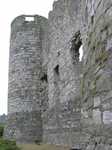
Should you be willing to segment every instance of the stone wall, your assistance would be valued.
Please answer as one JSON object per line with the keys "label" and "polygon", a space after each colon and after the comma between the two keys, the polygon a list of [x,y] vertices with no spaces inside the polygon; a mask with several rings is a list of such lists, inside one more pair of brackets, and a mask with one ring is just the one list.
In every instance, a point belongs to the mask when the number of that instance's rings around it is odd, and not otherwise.
{"label": "stone wall", "polygon": [[[82,126],[82,131],[85,136],[88,140],[87,145],[87,150],[100,149],[111,149],[112,139],[112,106],[111,102],[112,96],[112,66],[111,68],[112,63],[111,58],[112,60],[112,1],[110,0],[89,0],[87,1],[82,1],[82,14],[86,14],[86,16],[82,15],[82,31],[84,47],[83,75],[81,84],[81,88],[82,98],[81,97],[82,105],[82,110],[81,108],[82,116],[81,120]],[[84,27],[85,24],[85,29]]]}
{"label": "stone wall", "polygon": [[[58,144],[67,144],[72,146],[77,145],[83,148],[92,149],[109,148],[111,144],[111,119],[112,115],[111,102],[111,91],[112,87],[111,76],[111,33],[112,1],[96,0],[79,1],[75,0],[59,0],[54,2],[53,7],[53,11],[49,13],[50,35],[50,41],[49,60],[48,65],[49,99],[49,109],[45,115],[44,130],[44,140],[51,143]],[[81,40],[83,47],[84,54],[82,64],[81,70],[79,66],[81,64],[77,61],[77,53],[74,54],[72,50],[73,49],[77,50],[78,46],[77,44],[73,46],[73,44],[77,43],[76,37],[78,32],[80,32]]]}
{"label": "stone wall", "polygon": [[[42,141],[42,129],[41,108],[41,104],[44,103],[41,94],[42,96],[43,95],[45,100],[45,97],[47,102],[47,96],[42,92],[46,93],[46,89],[44,84],[43,83],[42,77],[45,71],[45,69],[43,69],[43,64],[42,59],[43,61],[44,47],[46,46],[45,39],[46,36],[45,31],[47,27],[48,23],[47,24],[47,19],[44,18],[39,16],[25,16],[23,15],[18,17],[12,22],[11,29],[10,55],[9,66],[9,87],[8,92],[9,90],[8,99],[8,120],[7,127],[5,130],[5,138],[13,139],[14,138],[19,142],[23,143],[28,142],[28,143],[38,141]],[[25,20],[32,17],[35,20],[29,21]]]}
{"label": "stone wall", "polygon": [[80,11],[81,3],[77,0],[76,1],[72,0],[64,1],[65,0],[62,0],[54,2],[53,6],[53,10],[49,13],[49,38],[50,44],[48,60],[48,81],[49,85],[48,87],[49,107],[47,111],[43,114],[43,138],[44,142],[46,142],[54,144],[63,144],[72,146],[76,145],[79,146],[81,136],[80,135],[81,126],[80,121],[81,114],[80,113],[80,103],[81,105],[80,96],[80,85],[81,67],[82,63],[80,62],[79,61],[79,49],[82,43],[81,40],[79,21],[80,15],[81,17]]}
{"label": "stone wall", "polygon": [[[112,109],[111,105],[112,91],[112,60],[111,62],[112,54],[112,7],[112,0],[59,0],[54,2],[53,6],[53,10],[49,13],[49,17],[48,21],[38,16],[35,16],[35,22],[25,22],[25,16],[21,16],[15,19],[16,20],[12,23],[11,44],[10,58],[9,79],[9,103],[8,128],[6,128],[6,137],[10,138],[15,137],[17,141],[26,142],[33,142],[39,140],[46,143],[66,145],[79,149],[90,150],[110,150],[112,143]],[[81,63],[79,59],[80,55],[79,51],[83,44],[83,58]]]}

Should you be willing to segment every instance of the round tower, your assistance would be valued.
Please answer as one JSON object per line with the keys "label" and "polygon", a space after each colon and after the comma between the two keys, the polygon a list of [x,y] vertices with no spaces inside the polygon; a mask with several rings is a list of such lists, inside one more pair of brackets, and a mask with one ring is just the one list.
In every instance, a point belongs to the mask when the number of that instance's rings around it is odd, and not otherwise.
{"label": "round tower", "polygon": [[41,96],[40,92],[41,88],[41,83],[40,79],[42,71],[42,40],[45,30],[45,26],[47,26],[47,19],[43,17],[35,15],[36,16],[29,16],[23,15],[18,17],[12,22],[11,27],[11,35],[10,48],[9,69],[9,79],[8,100],[8,121],[7,126],[5,130],[5,138],[10,139],[15,139],[19,143],[24,143],[41,142],[42,138],[42,128],[41,109],[40,105],[41,105]]}

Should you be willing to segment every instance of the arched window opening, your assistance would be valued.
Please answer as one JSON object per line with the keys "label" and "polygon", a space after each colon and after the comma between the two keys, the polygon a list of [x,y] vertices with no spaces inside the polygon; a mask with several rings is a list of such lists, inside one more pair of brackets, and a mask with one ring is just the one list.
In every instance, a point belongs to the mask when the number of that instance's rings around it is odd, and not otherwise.
{"label": "arched window opening", "polygon": [[72,60],[73,64],[80,62],[82,59],[83,53],[83,49],[81,35],[79,30],[77,33],[76,31],[76,33],[72,39],[71,44],[72,44],[71,48],[71,52]]}

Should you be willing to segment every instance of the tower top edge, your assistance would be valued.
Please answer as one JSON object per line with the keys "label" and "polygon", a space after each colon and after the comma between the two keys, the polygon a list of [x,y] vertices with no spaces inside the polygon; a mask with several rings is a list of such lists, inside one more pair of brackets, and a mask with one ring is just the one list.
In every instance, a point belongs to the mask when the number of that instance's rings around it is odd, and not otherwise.
{"label": "tower top edge", "polygon": [[36,15],[28,15],[22,14],[24,15],[20,15],[15,18],[14,19],[11,23],[11,28],[14,24],[15,23],[19,21],[22,22],[20,23],[26,22],[26,18],[34,18],[33,22],[34,22],[39,19],[42,20],[43,20],[47,21],[48,19],[46,17],[35,14]]}

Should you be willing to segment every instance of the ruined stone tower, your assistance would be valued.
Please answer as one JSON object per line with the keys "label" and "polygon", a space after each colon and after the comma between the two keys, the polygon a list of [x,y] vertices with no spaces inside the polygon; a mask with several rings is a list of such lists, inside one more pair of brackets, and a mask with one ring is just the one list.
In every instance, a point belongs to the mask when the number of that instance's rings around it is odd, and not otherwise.
{"label": "ruined stone tower", "polygon": [[[6,133],[6,137],[11,139],[14,138],[19,142],[28,142],[41,141],[42,139],[42,129],[41,108],[40,110],[41,102],[41,95],[40,97],[42,87],[41,83],[42,73],[43,75],[42,62],[42,53],[45,43],[43,46],[43,41],[45,36],[44,31],[47,26],[47,19],[44,18],[39,16],[27,16],[23,15],[18,17],[12,22],[11,29],[11,34],[10,55],[9,76],[9,85],[8,106],[8,125]],[[31,21],[27,21],[27,19],[32,19]]]}
{"label": "ruined stone tower", "polygon": [[[81,127],[80,121],[81,117],[80,106],[81,103],[80,98],[80,84],[81,68],[82,64],[79,60],[79,48],[81,47],[82,43],[79,25],[80,23],[78,19],[76,19],[80,17],[80,10],[81,6],[79,1],[66,1],[62,0],[54,2],[53,9],[50,13],[49,16],[49,29],[50,27],[49,33],[50,45],[49,49],[48,72],[48,78],[49,90],[48,94],[49,100],[49,109],[42,115],[44,116],[43,121],[43,139],[45,142],[50,141],[54,144],[77,145],[80,143],[80,139],[81,135],[80,133]],[[73,4],[78,9],[77,13],[75,12],[73,16],[69,17],[70,12],[72,16],[72,10],[71,8]],[[74,29],[74,24],[76,23],[77,20],[77,24]]]}
{"label": "ruined stone tower", "polygon": [[[6,129],[6,137],[11,138],[16,138],[17,141],[22,142],[27,142],[42,141],[46,143],[65,145],[68,145],[77,149],[90,150],[108,150],[112,149],[112,72],[112,0],[59,0],[54,2],[53,9],[49,14],[48,20],[42,18],[36,15],[34,21],[30,22],[25,21],[25,16],[21,16],[15,19],[16,20],[12,23],[11,44],[9,78],[9,103],[8,126]],[[81,62],[79,61],[80,53],[80,47],[83,46],[83,58]]]}

